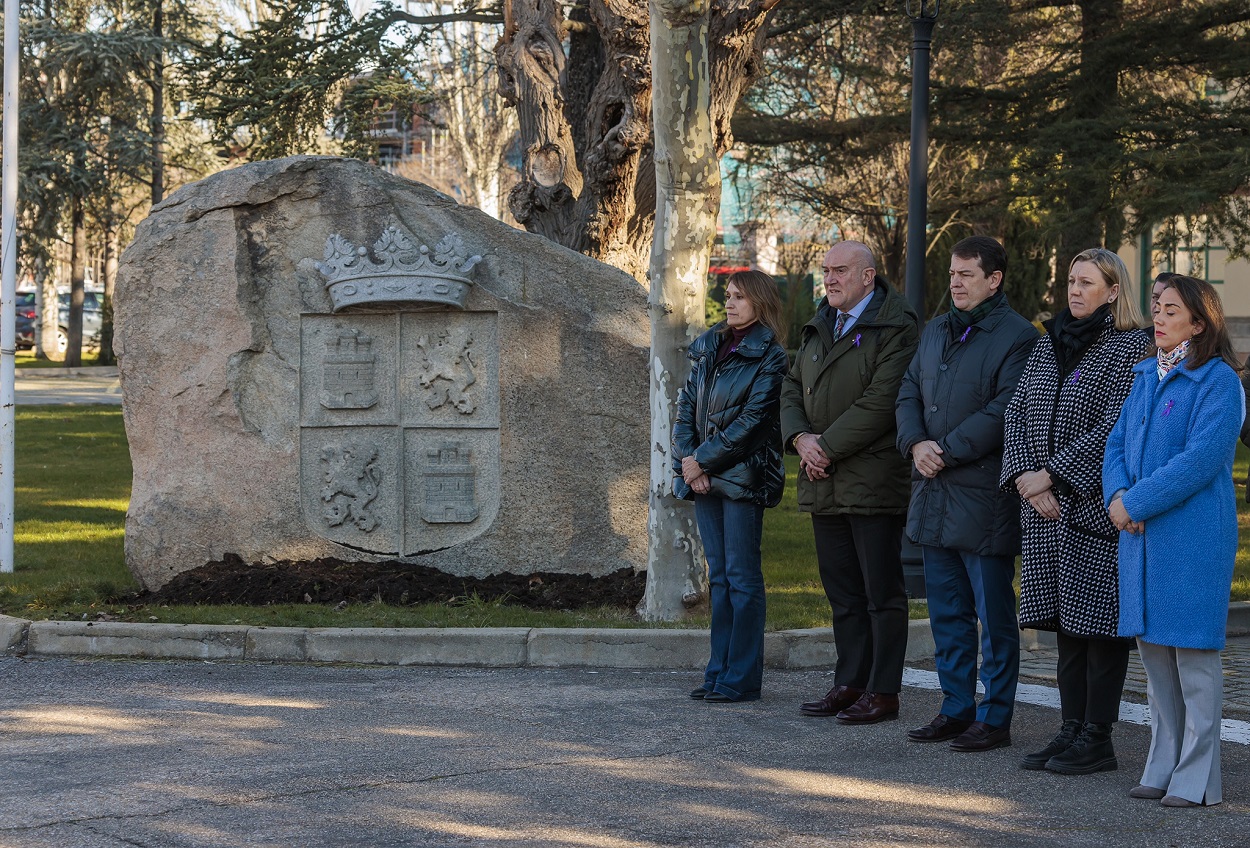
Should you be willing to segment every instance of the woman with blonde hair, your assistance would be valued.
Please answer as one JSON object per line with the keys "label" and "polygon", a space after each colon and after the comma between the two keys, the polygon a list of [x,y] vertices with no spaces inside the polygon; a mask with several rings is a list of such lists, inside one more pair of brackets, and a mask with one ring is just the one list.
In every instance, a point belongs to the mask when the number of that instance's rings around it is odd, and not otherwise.
{"label": "woman with blonde hair", "polygon": [[672,441],[673,487],[675,496],[694,499],[696,519],[708,564],[711,616],[711,649],[703,683],[689,694],[710,704],[757,700],[761,690],[765,618],[765,598],[760,547],[764,508],[779,504],[785,481],[780,422],[780,389],[788,368],[780,299],[774,279],[761,271],[745,271],[730,275],[726,288],[726,319],[700,336],[690,347],[691,373],[678,398]]}
{"label": "woman with blonde hair", "polygon": [[1150,350],[1150,338],[1129,292],[1129,274],[1121,259],[1110,250],[1095,248],[1078,253],[1069,267],[1066,308],[1046,324],[1046,335],[1035,347],[1005,415],[1005,449],[1001,485],[1020,496],[1023,539],[1019,620],[1021,627],[1055,631],[1059,653],[1058,670],[1062,726],[1052,743],[1022,759],[1022,768],[1081,775],[1119,767],[1109,735],[1117,716],[1132,642],[1117,636],[1117,532],[1103,503],[1102,472],[1104,446],[1133,383],[1132,367]]}

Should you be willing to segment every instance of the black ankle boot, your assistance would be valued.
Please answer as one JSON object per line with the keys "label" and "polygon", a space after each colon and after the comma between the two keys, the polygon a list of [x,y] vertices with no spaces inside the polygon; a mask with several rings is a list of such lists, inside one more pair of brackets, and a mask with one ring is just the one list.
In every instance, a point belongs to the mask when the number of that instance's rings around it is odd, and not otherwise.
{"label": "black ankle boot", "polygon": [[1112,724],[1102,724],[1086,723],[1075,741],[1066,751],[1051,758],[1044,766],[1047,770],[1063,774],[1078,775],[1118,769],[1118,764],[1110,738],[1112,729]]}
{"label": "black ankle boot", "polygon": [[1083,722],[1077,719],[1066,719],[1063,723],[1059,733],[1045,748],[1025,756],[1021,763],[1021,767],[1028,770],[1045,770],[1047,761],[1053,757],[1066,751],[1077,738],[1083,727]]}

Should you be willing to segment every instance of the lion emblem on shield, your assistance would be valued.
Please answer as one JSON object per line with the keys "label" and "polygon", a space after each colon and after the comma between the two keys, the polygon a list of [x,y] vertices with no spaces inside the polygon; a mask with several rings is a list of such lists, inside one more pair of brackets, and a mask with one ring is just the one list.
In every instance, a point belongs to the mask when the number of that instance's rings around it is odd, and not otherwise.
{"label": "lion emblem on shield", "polygon": [[369,507],[378,496],[382,474],[377,465],[378,451],[376,446],[355,442],[349,442],[341,445],[327,445],[322,448],[320,458],[324,468],[324,484],[321,494],[323,517],[329,526],[336,527],[349,522],[364,532],[371,532],[377,525],[377,520]]}

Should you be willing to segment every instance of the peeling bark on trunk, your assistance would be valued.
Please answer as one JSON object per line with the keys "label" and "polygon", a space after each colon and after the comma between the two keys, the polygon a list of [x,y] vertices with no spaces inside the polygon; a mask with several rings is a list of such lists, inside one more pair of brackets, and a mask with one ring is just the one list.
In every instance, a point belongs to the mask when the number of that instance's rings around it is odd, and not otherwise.
{"label": "peeling bark on trunk", "polygon": [[707,598],[707,578],[691,505],[672,496],[670,452],[671,426],[676,397],[687,376],[686,350],[702,330],[707,268],[714,236],[720,196],[719,163],[711,120],[708,31],[710,6],[706,1],[654,0],[652,7],[652,73],[657,96],[653,98],[657,208],[650,274],[652,451],[649,502],[649,558],[647,587],[639,612],[648,620],[672,620],[682,617],[686,610]]}

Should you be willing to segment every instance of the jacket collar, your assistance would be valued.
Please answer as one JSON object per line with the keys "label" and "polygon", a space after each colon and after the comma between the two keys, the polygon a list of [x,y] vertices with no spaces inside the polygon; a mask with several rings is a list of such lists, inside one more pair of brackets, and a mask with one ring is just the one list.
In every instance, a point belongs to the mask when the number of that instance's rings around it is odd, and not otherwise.
{"label": "jacket collar", "polygon": [[[1182,375],[1196,382],[1201,381],[1208,372],[1218,363],[1222,361],[1219,356],[1215,356],[1196,369],[1190,369],[1183,360],[1158,382],[1164,382],[1175,374]],[[1153,354],[1132,367],[1134,372],[1156,374],[1157,370],[1156,356]]]}
{"label": "jacket collar", "polygon": [[[765,354],[774,340],[773,331],[757,321],[739,344],[736,351],[738,355],[748,358],[760,358]],[[710,354],[714,356],[725,337],[724,333],[728,327],[727,322],[721,321],[698,338],[688,349],[688,358],[697,359]]]}
{"label": "jacket collar", "polygon": [[[894,327],[916,322],[904,297],[878,275],[870,302],[853,327]],[[822,298],[815,316],[804,325],[802,333],[805,337],[810,332],[819,332],[819,327],[827,325],[826,315],[834,308],[829,305],[827,298]]]}
{"label": "jacket collar", "polygon": [[[986,317],[969,327],[971,332],[992,332],[995,328],[1012,309],[1006,296],[999,303]],[[947,323],[952,319],[949,310],[937,319]]]}

